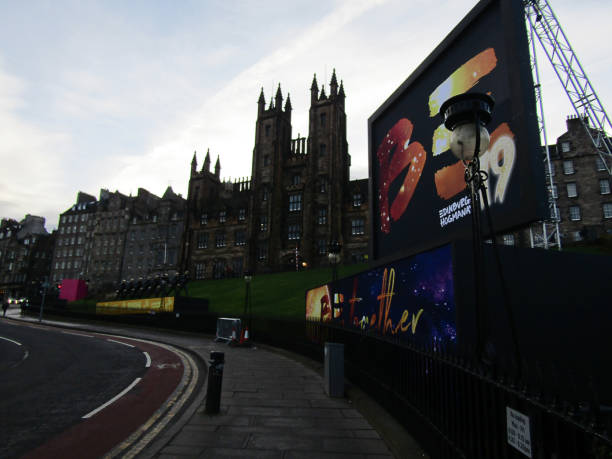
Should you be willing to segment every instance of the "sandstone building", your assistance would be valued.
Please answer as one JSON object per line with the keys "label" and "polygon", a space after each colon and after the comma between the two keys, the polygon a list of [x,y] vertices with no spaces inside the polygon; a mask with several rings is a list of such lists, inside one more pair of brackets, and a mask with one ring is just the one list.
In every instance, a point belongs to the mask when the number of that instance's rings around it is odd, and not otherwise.
{"label": "sandstone building", "polygon": [[199,171],[195,153],[192,161],[187,200],[186,226],[181,264],[184,269],[190,271],[192,278],[202,279],[241,275],[244,271],[267,272],[328,265],[328,245],[334,239],[341,243],[344,262],[362,261],[367,254],[368,224],[367,179],[351,181],[349,177],[350,159],[346,134],[345,94],[342,81],[339,86],[334,70],[327,95],[324,86],[319,87],[315,76],[312,81],[308,136],[293,138],[291,119],[292,108],[289,94],[284,100],[280,86],[267,108],[263,88],[258,101],[251,178],[226,183],[220,179],[220,157],[216,161],[214,172],[210,171],[211,159],[208,152]]}

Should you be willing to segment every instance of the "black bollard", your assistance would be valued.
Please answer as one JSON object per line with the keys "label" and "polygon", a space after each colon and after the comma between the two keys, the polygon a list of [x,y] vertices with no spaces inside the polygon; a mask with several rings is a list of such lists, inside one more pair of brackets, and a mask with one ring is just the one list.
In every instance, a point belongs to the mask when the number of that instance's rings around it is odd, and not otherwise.
{"label": "black bollard", "polygon": [[208,380],[205,410],[207,414],[215,414],[219,412],[220,408],[220,403],[222,384],[224,361],[224,353],[216,351],[211,351],[210,358],[211,359],[208,370]]}

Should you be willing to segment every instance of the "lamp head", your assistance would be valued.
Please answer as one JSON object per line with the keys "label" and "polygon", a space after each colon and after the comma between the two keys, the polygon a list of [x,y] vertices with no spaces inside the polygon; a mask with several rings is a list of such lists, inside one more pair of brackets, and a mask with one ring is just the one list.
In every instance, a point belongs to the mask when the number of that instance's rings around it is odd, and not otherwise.
{"label": "lamp head", "polygon": [[457,158],[466,161],[473,159],[476,145],[476,121],[480,134],[480,146],[478,156],[482,155],[489,147],[489,134],[485,126],[491,121],[493,107],[495,103],[492,97],[481,93],[465,93],[452,97],[443,103],[440,110],[446,128],[452,132],[450,143],[451,150]]}

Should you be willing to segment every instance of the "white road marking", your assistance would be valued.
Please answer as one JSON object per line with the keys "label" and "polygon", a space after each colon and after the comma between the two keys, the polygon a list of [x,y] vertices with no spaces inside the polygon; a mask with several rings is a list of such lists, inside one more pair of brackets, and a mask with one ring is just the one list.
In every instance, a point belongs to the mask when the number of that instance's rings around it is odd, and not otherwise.
{"label": "white road marking", "polygon": [[62,333],[71,335],[85,337],[92,338],[95,336],[91,335],[90,335],[79,333],[64,331],[62,331]]}
{"label": "white road marking", "polygon": [[148,353],[143,351],[144,354],[146,358],[146,361],[145,368],[149,368],[151,364],[151,359]]}
{"label": "white road marking", "polygon": [[111,399],[104,404],[87,414],[82,417],[84,420],[91,417],[99,412],[116,401],[131,390],[135,386],[141,381],[141,378],[136,378],[130,385],[121,392]]}
{"label": "white road marking", "polygon": [[136,347],[132,345],[127,343],[112,339],[108,339],[106,340],[112,342],[116,343],[132,348]]}
{"label": "white road marking", "polygon": [[1,337],[0,335],[0,339],[2,339],[13,343],[19,346],[22,346],[22,344],[14,340],[4,337]]}

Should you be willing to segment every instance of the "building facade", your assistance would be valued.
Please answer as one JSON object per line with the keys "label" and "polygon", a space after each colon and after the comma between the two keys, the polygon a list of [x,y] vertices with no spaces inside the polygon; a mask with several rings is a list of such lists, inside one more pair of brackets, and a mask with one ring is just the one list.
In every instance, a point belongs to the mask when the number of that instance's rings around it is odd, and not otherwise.
{"label": "building facade", "polygon": [[45,218],[36,216],[26,215],[24,219],[19,222],[9,219],[2,219],[0,226],[0,294],[15,298],[32,296],[38,292],[41,284],[48,279],[54,245],[55,233],[49,234],[45,228]]}
{"label": "building facade", "polygon": [[[580,119],[574,115],[566,119],[567,132],[558,137],[556,143],[548,146],[548,150],[551,163],[551,171],[546,170],[546,183],[550,205],[550,213],[548,222],[558,221],[560,238],[562,247],[585,241],[592,241],[612,233],[612,203],[610,167],[612,159],[608,159],[608,168],[599,154]],[[544,247],[544,239],[541,222],[533,224],[529,228],[500,236],[501,242],[508,245],[519,245],[525,247]],[[554,243],[553,234],[548,234],[549,244]],[[552,172],[552,187],[549,179]]]}
{"label": "building facade", "polygon": [[176,274],[184,217],[185,199],[174,193],[169,186],[162,199],[140,187],[136,196],[129,196],[101,189],[99,199],[79,191],[76,203],[60,215],[50,278],[55,282],[65,279],[82,279],[88,282],[90,290],[94,292],[113,291],[121,280],[139,279],[164,274]]}
{"label": "building facade", "polygon": [[342,81],[339,86],[334,70],[329,86],[329,97],[323,85],[319,88],[315,75],[311,85],[308,136],[293,138],[291,119],[292,108],[289,94],[284,100],[280,86],[268,106],[262,89],[258,102],[251,177],[231,183],[220,181],[220,158],[216,162],[214,173],[210,171],[210,155],[207,151],[202,169],[198,171],[196,154],[192,161],[187,202],[186,226],[181,265],[199,279],[241,275],[243,271],[268,272],[303,268],[309,266],[324,266],[328,264],[328,245],[333,240],[341,243],[343,261],[362,261],[367,254],[368,224],[367,180],[351,181],[349,176],[350,158],[346,136],[345,94]]}

